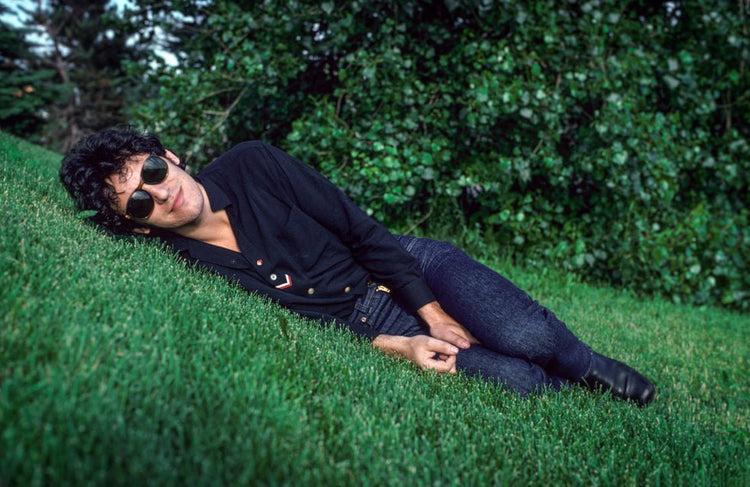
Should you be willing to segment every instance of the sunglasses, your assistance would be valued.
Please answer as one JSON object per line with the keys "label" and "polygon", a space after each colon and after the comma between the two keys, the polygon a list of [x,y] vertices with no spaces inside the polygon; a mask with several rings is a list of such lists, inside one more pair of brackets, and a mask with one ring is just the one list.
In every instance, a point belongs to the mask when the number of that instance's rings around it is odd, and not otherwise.
{"label": "sunglasses", "polygon": [[152,154],[147,158],[142,167],[141,172],[141,181],[137,188],[128,199],[126,208],[125,217],[129,219],[134,218],[144,220],[149,218],[154,208],[154,201],[151,195],[142,189],[144,184],[154,185],[159,184],[165,180],[168,174],[168,163],[156,155]]}

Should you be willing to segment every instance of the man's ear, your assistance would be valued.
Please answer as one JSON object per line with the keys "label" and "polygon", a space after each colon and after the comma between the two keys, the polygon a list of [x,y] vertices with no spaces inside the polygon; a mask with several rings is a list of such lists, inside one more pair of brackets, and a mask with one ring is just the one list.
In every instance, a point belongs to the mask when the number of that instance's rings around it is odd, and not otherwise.
{"label": "man's ear", "polygon": [[137,227],[133,229],[133,231],[134,233],[143,235],[147,235],[151,232],[151,228],[147,227]]}
{"label": "man's ear", "polygon": [[183,164],[179,158],[173,152],[168,149],[165,149],[165,154],[167,159],[174,164],[183,169],[185,168],[185,164]]}

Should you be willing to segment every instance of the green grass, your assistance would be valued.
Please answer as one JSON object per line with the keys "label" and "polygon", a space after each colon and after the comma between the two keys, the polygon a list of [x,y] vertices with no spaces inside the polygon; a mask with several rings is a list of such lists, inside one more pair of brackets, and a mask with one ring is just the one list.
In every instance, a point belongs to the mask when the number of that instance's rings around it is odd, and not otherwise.
{"label": "green grass", "polygon": [[0,232],[0,485],[396,485],[587,484],[748,485],[750,448],[748,362],[750,317],[716,309],[679,306],[661,300],[636,298],[613,289],[586,286],[554,273],[528,274],[494,260],[488,261],[549,306],[595,349],[629,362],[655,380],[659,391],[655,404],[642,410],[620,401],[576,389],[526,399],[475,380],[420,372],[408,362],[385,356],[349,334],[308,323],[209,274],[185,266],[147,239],[113,238],[78,218],[56,177],[60,156],[0,133],[0,200],[3,205]]}

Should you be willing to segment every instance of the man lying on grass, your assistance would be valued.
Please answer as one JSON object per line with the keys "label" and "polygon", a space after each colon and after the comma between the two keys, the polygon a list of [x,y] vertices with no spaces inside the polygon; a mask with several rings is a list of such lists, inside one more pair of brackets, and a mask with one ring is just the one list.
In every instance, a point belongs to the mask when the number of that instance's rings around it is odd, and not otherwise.
{"label": "man lying on grass", "polygon": [[150,234],[162,238],[184,257],[241,284],[246,290],[268,296],[299,314],[348,327],[385,352],[404,356],[422,368],[451,373],[460,369],[525,394],[577,384],[593,390],[604,390],[642,406],[652,402],[656,389],[645,377],[626,365],[596,353],[572,333],[555,315],[499,274],[478,263],[450,243],[392,234],[366,215],[322,175],[278,149],[259,142],[245,142],[224,153],[195,177],[189,176],[177,156],[164,148],[156,137],[129,129],[107,130],[80,140],[63,159],[59,176],[80,210],[96,210],[93,220],[117,234]]}

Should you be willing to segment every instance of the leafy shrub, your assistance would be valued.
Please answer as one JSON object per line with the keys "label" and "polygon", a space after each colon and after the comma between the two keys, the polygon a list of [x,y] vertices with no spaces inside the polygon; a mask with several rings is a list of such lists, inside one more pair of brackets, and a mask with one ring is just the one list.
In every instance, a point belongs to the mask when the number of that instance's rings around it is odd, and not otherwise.
{"label": "leafy shrub", "polygon": [[181,3],[184,16],[160,25],[174,25],[176,37],[190,27],[191,36],[182,36],[179,67],[164,66],[150,74],[162,95],[143,102],[134,110],[143,122],[160,130],[168,141],[186,149],[197,167],[228,146],[246,138],[266,138],[319,168],[376,218],[393,227],[408,221],[451,218],[458,201],[463,211],[457,224],[480,229],[486,240],[500,245],[529,266],[558,265],[584,276],[695,303],[719,303],[742,310],[750,309],[748,206],[750,83],[747,66],[750,56],[746,6],[743,2],[637,1],[591,0],[584,2],[485,0],[481,2],[368,1],[350,2],[268,1],[249,11],[231,2]]}

